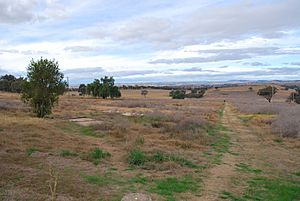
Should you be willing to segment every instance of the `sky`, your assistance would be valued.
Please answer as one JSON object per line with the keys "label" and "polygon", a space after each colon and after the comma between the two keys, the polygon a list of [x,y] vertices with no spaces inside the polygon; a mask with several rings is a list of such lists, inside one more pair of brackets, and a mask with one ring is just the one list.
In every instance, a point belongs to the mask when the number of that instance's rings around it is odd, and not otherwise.
{"label": "sky", "polygon": [[114,76],[117,83],[179,82],[193,82],[241,80],[300,80],[300,0],[213,0],[121,0],[0,0],[0,74],[11,73],[18,76],[26,76],[26,69],[31,59],[37,60],[42,57],[58,61],[61,70],[70,80],[71,85],[90,82],[105,75]]}

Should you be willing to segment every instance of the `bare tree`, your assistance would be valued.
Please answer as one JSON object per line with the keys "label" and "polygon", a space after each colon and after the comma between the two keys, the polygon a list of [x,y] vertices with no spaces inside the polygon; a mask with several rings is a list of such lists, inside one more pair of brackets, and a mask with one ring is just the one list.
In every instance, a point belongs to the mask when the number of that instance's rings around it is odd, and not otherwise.
{"label": "bare tree", "polygon": [[149,93],[148,90],[144,89],[141,90],[141,95],[143,95],[146,99],[147,94]]}

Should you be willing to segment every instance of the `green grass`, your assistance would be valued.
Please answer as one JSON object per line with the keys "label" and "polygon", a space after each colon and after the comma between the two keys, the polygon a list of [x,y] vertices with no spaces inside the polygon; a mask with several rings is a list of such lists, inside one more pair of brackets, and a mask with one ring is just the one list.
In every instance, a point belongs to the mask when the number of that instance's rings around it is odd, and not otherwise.
{"label": "green grass", "polygon": [[88,136],[96,137],[100,137],[97,132],[96,133],[94,129],[90,127],[86,127],[80,126],[79,131],[81,135]]}
{"label": "green grass", "polygon": [[149,182],[148,181],[147,177],[146,177],[141,173],[138,174],[134,177],[129,180],[129,181],[133,183],[137,183],[145,185]]}
{"label": "green grass", "polygon": [[143,145],[145,142],[144,137],[142,136],[138,136],[135,140],[135,145]]}
{"label": "green grass", "polygon": [[112,174],[96,175],[88,175],[82,174],[83,179],[88,183],[100,186],[106,186],[117,185],[121,185],[119,186],[126,184],[126,181],[124,179],[117,177],[113,177]]}
{"label": "green grass", "polygon": [[279,143],[277,144],[282,144],[283,143],[283,139],[281,138],[277,138],[273,140],[275,141],[273,142]]}
{"label": "green grass", "polygon": [[91,162],[93,162],[93,164],[97,165],[99,164],[101,160],[112,156],[111,155],[109,152],[104,151],[101,149],[97,147],[91,150],[87,153],[82,155],[81,158],[85,160],[87,160]]}
{"label": "green grass", "polygon": [[31,156],[34,152],[39,151],[37,148],[33,147],[26,149],[26,152],[28,156]]}
{"label": "green grass", "polygon": [[156,193],[165,197],[167,200],[172,201],[176,200],[175,197],[176,194],[188,192],[196,192],[198,189],[198,181],[194,180],[192,175],[187,175],[181,178],[170,177],[163,179],[154,181],[154,186],[149,189],[149,192]]}
{"label": "green grass", "polygon": [[223,191],[220,196],[221,199],[235,201],[245,201],[244,199],[236,196],[229,192]]}
{"label": "green grass", "polygon": [[225,153],[229,151],[230,144],[230,140],[229,136],[225,135],[227,134],[223,134],[219,136],[218,137],[215,142],[215,143],[212,144],[212,146],[215,152],[220,153]]}
{"label": "green grass", "polygon": [[104,136],[103,134],[96,131],[95,130],[93,127],[87,126],[82,126],[77,124],[73,122],[67,122],[66,124],[62,125],[58,125],[57,127],[65,132],[74,134],[72,133],[78,134],[83,136],[87,136],[100,138]]}
{"label": "green grass", "polygon": [[140,166],[144,165],[145,161],[146,163],[146,158],[145,154],[142,150],[138,149],[133,149],[135,150],[131,150],[129,154],[129,164],[136,166]]}
{"label": "green grass", "polygon": [[75,152],[69,151],[71,150],[61,150],[60,156],[65,157],[75,157],[79,155]]}
{"label": "green grass", "polygon": [[256,177],[251,179],[247,182],[248,186],[244,193],[242,197],[236,196],[228,192],[223,192],[220,197],[224,199],[235,201],[296,201],[300,199],[300,181],[288,181],[281,178],[274,179],[263,177]]}
{"label": "green grass", "polygon": [[262,173],[262,170],[253,168],[252,167],[248,165],[243,163],[238,163],[240,164],[236,164],[236,169],[240,171],[253,173],[257,174]]}
{"label": "green grass", "polygon": [[163,152],[158,150],[153,153],[152,156],[148,157],[148,161],[153,161],[157,163],[163,163],[161,162],[171,161],[176,163],[182,166],[188,167],[191,168],[198,168],[199,166],[191,161],[185,158],[178,156],[174,154],[167,154]]}
{"label": "green grass", "polygon": [[196,164],[195,164],[191,161],[181,157],[174,155],[170,155],[169,158],[169,160],[177,163],[182,166],[185,166],[191,168],[197,168],[200,167]]}
{"label": "green grass", "polygon": [[294,173],[296,176],[300,176],[300,171],[298,171]]}

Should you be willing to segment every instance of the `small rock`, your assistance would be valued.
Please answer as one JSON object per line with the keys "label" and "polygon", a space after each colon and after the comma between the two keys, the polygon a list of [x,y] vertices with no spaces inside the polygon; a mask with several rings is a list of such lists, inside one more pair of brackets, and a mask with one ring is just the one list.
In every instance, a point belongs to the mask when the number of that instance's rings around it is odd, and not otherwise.
{"label": "small rock", "polygon": [[149,195],[138,193],[132,193],[125,195],[122,199],[121,201],[152,201],[151,197]]}

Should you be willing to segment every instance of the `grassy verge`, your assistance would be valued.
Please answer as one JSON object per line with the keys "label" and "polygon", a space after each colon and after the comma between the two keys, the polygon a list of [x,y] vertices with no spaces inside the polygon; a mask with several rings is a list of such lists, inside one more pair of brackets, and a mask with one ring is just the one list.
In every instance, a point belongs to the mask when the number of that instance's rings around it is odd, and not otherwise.
{"label": "grassy verge", "polygon": [[199,181],[194,180],[192,175],[187,175],[181,178],[170,177],[163,179],[154,181],[154,186],[149,189],[149,192],[156,193],[163,196],[169,201],[174,201],[175,199],[175,195],[181,193],[192,192],[196,192],[198,189],[198,185]]}
{"label": "grassy verge", "polygon": [[134,149],[129,152],[128,159],[129,164],[133,165],[134,166],[141,166],[146,165],[144,164],[148,162],[161,163],[166,162],[170,162],[170,161],[178,164],[181,166],[191,168],[199,168],[200,166],[189,160],[183,157],[173,154],[168,154],[161,151],[156,151],[151,154],[145,154],[142,150],[138,149]]}
{"label": "grassy verge", "polygon": [[225,200],[240,201],[246,201],[250,200],[257,201],[266,201],[264,200],[273,201],[295,201],[300,199],[300,182],[298,181],[286,180],[282,178],[278,178],[274,179],[265,177],[254,177],[247,182],[248,186],[247,188],[242,196],[237,196],[229,192],[223,192],[219,197]]}

